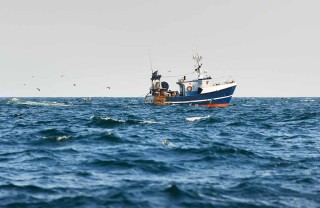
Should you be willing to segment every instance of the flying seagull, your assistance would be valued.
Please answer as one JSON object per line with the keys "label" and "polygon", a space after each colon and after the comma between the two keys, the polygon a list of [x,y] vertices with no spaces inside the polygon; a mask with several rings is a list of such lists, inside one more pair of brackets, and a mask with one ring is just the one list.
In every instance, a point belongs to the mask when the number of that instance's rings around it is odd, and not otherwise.
{"label": "flying seagull", "polygon": [[35,88],[39,91],[41,90],[39,88]]}
{"label": "flying seagull", "polygon": [[112,88],[108,86],[108,87],[105,88],[110,89]]}
{"label": "flying seagull", "polygon": [[59,77],[64,77],[66,75],[62,75]]}
{"label": "flying seagull", "polygon": [[171,68],[170,70],[167,72],[171,72]]}
{"label": "flying seagull", "polygon": [[26,86],[25,82],[23,85]]}
{"label": "flying seagull", "polygon": [[73,84],[73,86],[76,86],[76,84]]}

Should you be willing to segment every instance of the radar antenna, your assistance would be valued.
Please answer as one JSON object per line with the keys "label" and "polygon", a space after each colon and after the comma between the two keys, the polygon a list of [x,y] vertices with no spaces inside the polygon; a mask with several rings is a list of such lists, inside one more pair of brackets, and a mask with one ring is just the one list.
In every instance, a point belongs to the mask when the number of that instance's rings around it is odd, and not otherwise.
{"label": "radar antenna", "polygon": [[194,66],[196,67],[195,71],[197,72],[199,77],[200,77],[201,73],[200,69],[202,65],[201,60],[202,60],[202,56],[199,56],[199,54],[197,54],[193,56],[194,61],[195,59],[196,64]]}

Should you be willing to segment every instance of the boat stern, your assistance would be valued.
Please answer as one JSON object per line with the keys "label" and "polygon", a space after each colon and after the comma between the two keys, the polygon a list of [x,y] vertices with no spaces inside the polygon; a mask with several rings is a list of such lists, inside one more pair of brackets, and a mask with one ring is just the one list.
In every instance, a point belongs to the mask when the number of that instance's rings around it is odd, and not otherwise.
{"label": "boat stern", "polygon": [[159,96],[147,95],[145,98],[145,102],[143,102],[147,105],[164,105],[168,104],[167,101],[167,100],[166,96]]}
{"label": "boat stern", "polygon": [[149,105],[153,105],[154,101],[154,96],[149,94],[145,96],[144,104]]}

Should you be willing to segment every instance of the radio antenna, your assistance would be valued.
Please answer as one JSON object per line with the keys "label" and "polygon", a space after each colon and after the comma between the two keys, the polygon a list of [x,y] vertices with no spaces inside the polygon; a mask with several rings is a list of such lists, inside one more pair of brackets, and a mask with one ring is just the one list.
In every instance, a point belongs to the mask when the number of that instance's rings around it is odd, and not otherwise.
{"label": "radio antenna", "polygon": [[149,50],[149,57],[151,69],[151,70],[153,74],[153,70],[151,57],[150,47]]}

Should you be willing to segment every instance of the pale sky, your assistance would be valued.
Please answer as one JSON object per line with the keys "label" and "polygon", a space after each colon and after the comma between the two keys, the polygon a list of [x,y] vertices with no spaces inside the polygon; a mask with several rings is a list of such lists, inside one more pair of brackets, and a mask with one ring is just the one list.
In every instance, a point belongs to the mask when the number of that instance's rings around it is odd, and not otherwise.
{"label": "pale sky", "polygon": [[[149,91],[151,74],[149,56],[150,48],[153,68],[162,74],[171,76],[191,73],[194,69],[193,54],[194,50],[203,56],[203,67],[213,77],[233,76],[238,84],[234,97],[320,96],[320,0],[302,0],[293,1],[285,0],[209,0],[205,1],[197,0],[119,0],[115,1],[97,0],[0,0],[0,97],[43,96],[48,97],[71,96],[109,96],[113,97],[132,96],[144,96]],[[172,90],[177,90],[176,78],[167,78]],[[35,88],[41,88],[40,92]]]}

